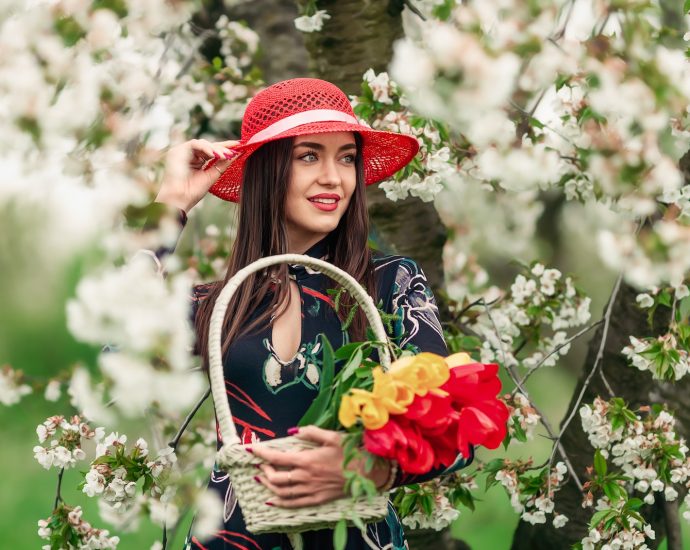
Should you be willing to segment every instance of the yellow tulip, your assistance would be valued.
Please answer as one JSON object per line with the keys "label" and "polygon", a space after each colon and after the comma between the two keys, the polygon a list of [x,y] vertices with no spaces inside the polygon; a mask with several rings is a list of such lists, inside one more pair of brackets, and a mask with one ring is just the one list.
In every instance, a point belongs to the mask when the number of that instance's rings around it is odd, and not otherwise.
{"label": "yellow tulip", "polygon": [[388,373],[384,372],[380,365],[373,369],[374,386],[373,391],[374,396],[380,399],[382,403],[390,413],[397,414],[402,414],[407,411],[407,407],[412,401],[414,397],[414,391],[408,385],[396,380]]}
{"label": "yellow tulip", "polygon": [[[423,352],[417,355],[405,357],[395,361],[391,366],[390,371],[391,376],[397,381],[404,383],[413,389],[416,394],[422,396],[426,395],[429,391],[436,390],[449,379],[449,367],[443,357],[429,352]],[[432,393],[444,393],[441,389]]]}
{"label": "yellow tulip", "polygon": [[449,368],[462,365],[469,364],[475,362],[470,355],[464,352],[460,352],[449,356],[444,359]]}
{"label": "yellow tulip", "polygon": [[352,389],[349,394],[342,397],[338,415],[340,423],[346,428],[352,426],[356,421],[357,417],[361,418],[364,427],[368,429],[377,429],[383,427],[387,422],[389,418],[389,414],[387,409],[380,398],[375,397],[372,393],[365,390],[357,389]]}

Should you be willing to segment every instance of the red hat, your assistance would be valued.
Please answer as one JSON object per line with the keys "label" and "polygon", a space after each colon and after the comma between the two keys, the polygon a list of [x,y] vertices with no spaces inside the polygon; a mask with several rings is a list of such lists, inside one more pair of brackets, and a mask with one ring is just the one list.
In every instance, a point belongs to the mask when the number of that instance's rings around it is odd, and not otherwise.
{"label": "red hat", "polygon": [[281,138],[328,132],[358,132],[362,138],[362,149],[365,183],[369,185],[388,178],[411,161],[418,151],[419,145],[414,136],[374,130],[359,123],[347,97],[338,87],[326,81],[310,78],[296,78],[275,83],[260,92],[249,102],[243,117],[240,143],[231,149],[239,153],[209,191],[222,199],[238,203],[244,165],[249,156],[263,144]]}

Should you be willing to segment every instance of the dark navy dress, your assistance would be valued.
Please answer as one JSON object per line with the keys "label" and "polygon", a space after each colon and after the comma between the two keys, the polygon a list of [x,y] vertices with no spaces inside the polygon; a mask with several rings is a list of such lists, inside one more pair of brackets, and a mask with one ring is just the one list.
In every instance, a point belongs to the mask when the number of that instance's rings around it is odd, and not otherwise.
{"label": "dark navy dress", "polygon": [[[271,343],[271,325],[258,333],[237,338],[231,345],[224,363],[226,388],[236,428],[243,442],[250,443],[286,436],[287,429],[297,425],[316,395],[319,386],[322,352],[319,335],[324,332],[334,349],[348,342],[327,290],[333,285],[327,277],[302,266],[289,266],[289,274],[299,288],[302,312],[301,345],[291,361],[280,361]],[[447,355],[447,349],[443,337],[436,304],[423,272],[413,260],[399,256],[374,256],[379,301],[383,303],[383,310],[398,316],[392,336],[400,346]],[[209,539],[201,541],[190,535],[184,549],[231,550],[267,550],[292,548],[287,536],[282,534],[254,535],[246,530],[240,509],[226,473],[213,470],[208,489],[218,492],[223,502],[224,528]],[[385,520],[367,526],[367,537],[380,548],[397,550],[407,548],[399,518],[389,503],[389,514]],[[305,549],[320,550],[332,548],[332,530],[307,531],[302,534]],[[437,470],[421,476],[397,473],[394,486],[422,482],[445,472]],[[357,529],[349,528],[347,550],[370,548]],[[326,243],[325,238],[304,254],[325,259]],[[195,289],[195,302],[204,300],[208,287],[200,286]],[[268,307],[270,300],[268,296],[253,314],[258,315]],[[460,458],[446,472],[454,471],[467,464]]]}

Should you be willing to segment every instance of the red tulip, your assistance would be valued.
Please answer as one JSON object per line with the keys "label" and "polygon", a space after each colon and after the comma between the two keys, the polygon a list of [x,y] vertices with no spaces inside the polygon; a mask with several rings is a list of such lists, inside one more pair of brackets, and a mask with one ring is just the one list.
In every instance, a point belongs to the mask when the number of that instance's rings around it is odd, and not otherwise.
{"label": "red tulip", "polygon": [[413,424],[398,416],[392,416],[385,426],[376,430],[364,430],[364,447],[371,453],[382,457],[396,460],[404,472],[416,474],[428,473],[434,463],[434,452],[431,445],[421,434],[418,428]]}
{"label": "red tulip", "polygon": [[455,409],[459,411],[459,416],[457,436],[457,447],[464,456],[469,457],[469,445],[482,445],[490,449],[494,449],[498,447],[506,436],[509,411],[506,405],[496,397],[501,392],[501,382],[497,375],[499,366],[495,364],[469,363],[451,367],[449,380],[442,386],[443,390],[447,391]]}

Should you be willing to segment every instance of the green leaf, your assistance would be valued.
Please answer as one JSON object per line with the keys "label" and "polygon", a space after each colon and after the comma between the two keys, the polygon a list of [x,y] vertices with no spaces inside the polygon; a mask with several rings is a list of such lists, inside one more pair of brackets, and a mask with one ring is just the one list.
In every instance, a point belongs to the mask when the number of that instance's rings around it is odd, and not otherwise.
{"label": "green leaf", "polygon": [[362,530],[362,531],[366,529],[366,526],[362,520],[359,516],[353,513],[350,517],[350,518],[352,522],[358,529]]}
{"label": "green leaf", "polygon": [[344,550],[347,542],[347,527],[346,522],[343,518],[337,522],[334,530],[333,537],[333,542],[334,550]]}
{"label": "green leaf", "polygon": [[624,507],[625,509],[632,510],[637,510],[643,506],[643,502],[641,499],[637,498],[630,498],[626,503]]}
{"label": "green leaf", "polygon": [[405,517],[411,512],[416,500],[416,497],[414,493],[407,493],[402,499],[399,508],[399,512],[401,517]]}
{"label": "green leaf", "polygon": [[362,342],[355,342],[346,344],[339,348],[335,352],[335,358],[339,360],[349,359],[357,348],[361,348],[363,344]]}
{"label": "green leaf", "polygon": [[597,474],[601,477],[606,476],[607,472],[607,466],[606,461],[601,452],[597,449],[594,456],[594,467]]}
{"label": "green leaf", "polygon": [[620,493],[618,489],[618,485],[612,482],[604,483],[602,487],[604,492],[611,502],[613,504],[617,503],[620,499]]}
{"label": "green leaf", "polygon": [[513,416],[513,425],[514,435],[517,440],[521,442],[527,442],[527,437],[526,433],[520,424],[519,419]]}
{"label": "green leaf", "polygon": [[327,409],[331,395],[332,386],[334,374],[334,360],[332,347],[326,336],[322,333],[320,336],[323,346],[323,362],[321,372],[321,376],[318,394],[307,411],[299,422],[297,426],[304,426],[314,424],[323,414]]}
{"label": "green leaf", "polygon": [[341,380],[345,381],[351,377],[355,372],[355,370],[361,366],[363,355],[361,348],[357,349],[343,368],[340,375]]}
{"label": "green leaf", "polygon": [[433,510],[433,496],[429,494],[425,494],[421,500],[421,504],[424,511],[428,517],[431,517]]}
{"label": "green leaf", "polygon": [[609,509],[601,510],[595,513],[590,521],[590,529],[595,528],[598,524],[606,519],[613,511]]}

